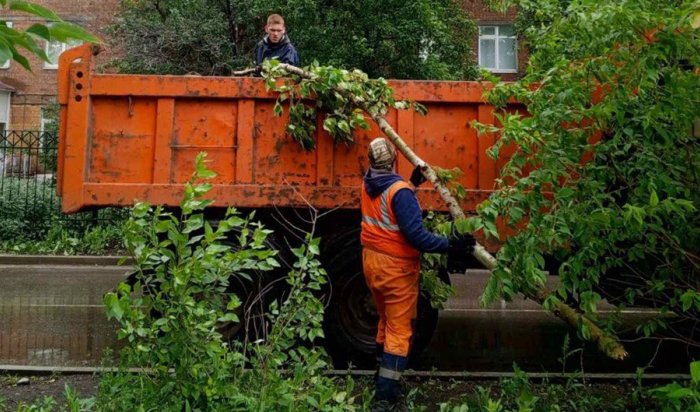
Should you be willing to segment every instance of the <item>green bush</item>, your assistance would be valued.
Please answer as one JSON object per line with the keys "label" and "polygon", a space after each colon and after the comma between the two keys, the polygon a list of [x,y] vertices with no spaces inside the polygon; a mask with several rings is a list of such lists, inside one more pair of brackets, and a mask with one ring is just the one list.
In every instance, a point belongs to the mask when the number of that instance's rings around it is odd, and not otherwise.
{"label": "green bush", "polygon": [[[324,308],[323,303],[316,295],[327,278],[318,260],[319,239],[308,236],[306,243],[291,250],[297,259],[286,279],[289,289],[283,297],[273,303],[266,314],[266,321],[270,326],[266,335],[255,342],[239,341],[228,343],[219,329],[225,325],[239,321],[241,300],[229,290],[230,278],[278,268],[275,251],[268,248],[265,240],[272,232],[253,220],[253,215],[243,216],[231,208],[214,228],[204,218],[203,210],[212,202],[204,197],[212,187],[210,183],[195,184],[196,180],[214,177],[213,173],[204,167],[204,158],[201,154],[196,160],[197,170],[186,187],[180,216],[143,203],[135,205],[125,231],[126,245],[136,260],[136,284],[121,283],[116,292],[105,295],[108,316],[119,323],[118,336],[127,343],[121,353],[122,367],[144,367],[142,373],[117,372],[103,376],[96,404],[99,411],[142,410],[200,410],[204,411],[243,410],[354,410],[353,384],[350,380],[342,384],[321,374],[329,367],[325,353],[313,344],[323,335],[321,324]],[[224,242],[234,238],[234,246]]]}
{"label": "green bush", "polygon": [[477,73],[470,41],[476,33],[476,27],[460,3],[450,0],[424,0],[414,1],[360,0],[349,2],[323,2],[303,0],[280,1],[244,0],[239,1],[201,0],[163,0],[159,1],[123,1],[118,22],[114,27],[114,40],[125,53],[116,63],[120,71],[134,73],[183,74],[195,72],[204,75],[227,75],[233,70],[253,66],[255,46],[264,33],[263,28],[268,14],[281,13],[285,18],[290,37],[300,54],[304,66],[316,60],[322,64],[361,69],[373,77],[426,79],[474,79]]}
{"label": "green bush", "polygon": [[60,211],[60,199],[55,196],[55,184],[50,181],[5,177],[0,192],[0,251],[12,253],[55,254],[83,254],[94,255],[123,252],[121,226],[129,215],[126,209],[110,208],[64,216]]}
{"label": "green bush", "polygon": [[24,239],[29,240],[39,239],[46,236],[53,222],[58,217],[58,201],[54,195],[55,187],[49,181],[37,181],[33,179],[9,178],[4,176],[0,190],[0,241]]}

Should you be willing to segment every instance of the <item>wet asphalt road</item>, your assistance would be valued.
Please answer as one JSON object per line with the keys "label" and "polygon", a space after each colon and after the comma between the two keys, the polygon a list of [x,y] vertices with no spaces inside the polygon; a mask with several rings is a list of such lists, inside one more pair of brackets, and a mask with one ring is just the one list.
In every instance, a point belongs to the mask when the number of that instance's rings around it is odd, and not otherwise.
{"label": "wet asphalt road", "polygon": [[[465,275],[453,275],[452,280],[459,293],[448,302],[446,310],[441,312],[438,326],[430,346],[417,363],[418,368],[427,370],[510,371],[515,363],[527,371],[571,371],[582,367],[588,372],[634,372],[637,366],[646,366],[653,357],[655,367],[649,372],[686,372],[688,363],[685,349],[676,344],[665,344],[657,350],[657,342],[643,341],[628,345],[632,357],[623,363],[608,361],[592,347],[581,345],[573,336],[569,350],[573,352],[562,365],[562,344],[567,333],[573,333],[559,320],[529,301],[499,302],[490,308],[480,308],[477,298],[489,274],[485,271],[470,271]],[[120,266],[51,265],[14,265],[0,264],[0,364],[12,364],[54,366],[84,366],[99,365],[104,349],[116,345],[115,326],[105,319],[101,296],[123,279],[128,268]],[[649,315],[643,310],[632,310],[624,314],[625,325],[631,328]]]}

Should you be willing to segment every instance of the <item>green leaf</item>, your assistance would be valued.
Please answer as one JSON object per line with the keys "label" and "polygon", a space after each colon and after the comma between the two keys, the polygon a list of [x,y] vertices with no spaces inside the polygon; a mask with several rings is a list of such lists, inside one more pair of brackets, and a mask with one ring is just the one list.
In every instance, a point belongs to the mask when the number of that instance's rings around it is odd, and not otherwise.
{"label": "green leaf", "polygon": [[51,39],[66,43],[72,39],[95,43],[100,43],[100,40],[79,26],[65,22],[57,22],[51,24],[48,28],[50,33]]}
{"label": "green leaf", "polygon": [[700,361],[694,361],[690,363],[690,368],[691,376],[693,383],[698,384],[700,384]]}
{"label": "green leaf", "polygon": [[43,24],[41,24],[37,23],[33,25],[26,29],[26,33],[30,33],[49,41],[51,40],[51,35],[49,29]]}
{"label": "green leaf", "polygon": [[37,16],[49,21],[58,21],[62,20],[51,10],[43,6],[35,4],[20,0],[9,0],[8,8],[11,10],[22,11],[32,15]]}
{"label": "green leaf", "polygon": [[22,67],[28,71],[31,71],[31,67],[29,61],[25,57],[18,53],[16,49],[12,48],[13,57],[13,61],[14,60],[19,63]]}
{"label": "green leaf", "polygon": [[565,187],[565,188],[560,189],[556,194],[557,199],[561,201],[567,201],[571,199],[575,193],[573,189],[569,187]]}
{"label": "green leaf", "polygon": [[282,105],[278,102],[277,101],[273,108],[273,111],[274,115],[278,117],[282,115],[283,111]]}
{"label": "green leaf", "polygon": [[696,9],[693,13],[691,19],[691,27],[695,29],[696,29],[700,28],[700,9]]}
{"label": "green leaf", "polygon": [[13,55],[12,51],[9,46],[5,42],[1,41],[2,40],[0,37],[0,65],[5,64],[8,60],[12,59]]}
{"label": "green leaf", "polygon": [[652,206],[657,206],[659,202],[659,199],[657,194],[656,191],[652,190],[650,195],[649,204]]}

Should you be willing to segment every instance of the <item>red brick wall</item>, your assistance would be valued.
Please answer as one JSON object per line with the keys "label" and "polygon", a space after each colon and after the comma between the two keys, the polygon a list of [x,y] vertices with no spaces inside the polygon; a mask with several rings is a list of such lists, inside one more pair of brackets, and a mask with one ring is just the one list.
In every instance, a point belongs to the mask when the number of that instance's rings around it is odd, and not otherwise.
{"label": "red brick wall", "polygon": [[[16,88],[11,98],[11,111],[10,128],[17,130],[38,130],[40,126],[41,107],[54,101],[56,93],[57,82],[55,69],[44,69],[44,62],[33,56],[27,56],[31,64],[32,72],[27,72],[22,66],[15,62],[10,62],[10,69],[0,69],[0,81]],[[118,6],[120,0],[33,0],[33,2],[47,7],[54,11],[63,19],[80,25],[99,37],[104,37],[104,30],[111,22]],[[0,19],[13,22],[13,28],[24,29],[42,20],[20,12],[3,10]],[[99,61],[103,62],[109,60],[109,51],[101,55]]]}
{"label": "red brick wall", "polygon": [[[495,25],[508,23],[511,24],[515,22],[516,16],[516,12],[515,8],[510,8],[506,14],[492,11],[483,0],[461,0],[464,7],[475,21],[477,25],[486,25],[493,24]],[[527,50],[519,46],[517,51],[518,69],[518,73],[512,74],[497,74],[505,80],[514,80],[522,76],[527,62]],[[475,54],[474,59],[478,61],[476,53],[478,52],[478,37],[473,40],[473,49]]]}

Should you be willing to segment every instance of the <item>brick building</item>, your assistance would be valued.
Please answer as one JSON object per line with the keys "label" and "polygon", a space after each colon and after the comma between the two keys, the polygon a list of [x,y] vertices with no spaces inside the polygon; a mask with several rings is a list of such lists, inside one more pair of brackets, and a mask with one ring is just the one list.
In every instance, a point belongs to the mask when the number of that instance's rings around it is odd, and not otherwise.
{"label": "brick building", "polygon": [[[42,109],[55,101],[57,82],[56,77],[57,59],[61,52],[73,45],[54,42],[44,42],[45,50],[53,63],[47,63],[25,53],[31,64],[32,72],[28,72],[20,65],[13,61],[0,65],[0,130],[41,130],[45,121],[42,115]],[[64,20],[78,24],[100,37],[104,34],[104,29],[111,22],[120,0],[33,0],[32,2],[49,8],[54,11]],[[0,20],[17,29],[24,29],[42,20],[24,13],[0,9]],[[101,56],[102,60],[108,56]]]}
{"label": "brick building", "polygon": [[[0,67],[0,130],[42,130],[46,120],[43,116],[43,108],[55,101],[56,89],[56,65],[43,62],[32,56],[28,56],[33,72],[27,72],[16,62],[9,62]],[[479,25],[479,36],[473,40],[474,58],[481,66],[486,68],[508,80],[516,79],[522,72],[527,58],[526,53],[519,49],[513,28],[515,17],[515,11],[511,10],[505,15],[490,11],[482,0],[461,0],[465,8]],[[99,36],[104,34],[104,30],[112,20],[121,0],[32,0],[36,3],[50,8],[65,20],[78,24]],[[24,29],[41,20],[22,13],[3,10],[0,21],[4,21],[16,28]],[[56,63],[60,53],[72,45],[53,43],[45,44],[47,55]],[[109,58],[109,53],[101,53],[100,58],[102,62]]]}
{"label": "brick building", "polygon": [[483,0],[462,0],[463,6],[470,14],[479,28],[478,38],[474,38],[472,48],[475,52],[475,59],[481,67],[486,68],[506,80],[515,80],[523,74],[527,61],[527,51],[519,47],[514,28],[514,24],[516,17],[516,11],[513,7],[505,14],[494,12],[488,8]]}

